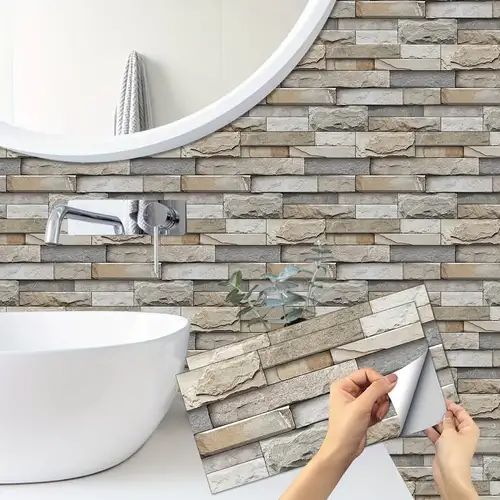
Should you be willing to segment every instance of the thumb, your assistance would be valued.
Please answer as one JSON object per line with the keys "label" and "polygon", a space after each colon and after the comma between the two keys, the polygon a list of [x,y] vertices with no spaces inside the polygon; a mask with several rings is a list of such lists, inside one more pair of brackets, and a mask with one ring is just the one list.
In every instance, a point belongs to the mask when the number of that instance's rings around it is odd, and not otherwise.
{"label": "thumb", "polygon": [[391,374],[377,380],[370,384],[370,385],[357,399],[361,405],[371,410],[374,404],[382,397],[387,395],[395,386],[397,382],[397,375]]}
{"label": "thumb", "polygon": [[445,415],[443,419],[443,432],[447,430],[450,431],[456,431],[456,428],[453,414],[452,412],[448,410]]}

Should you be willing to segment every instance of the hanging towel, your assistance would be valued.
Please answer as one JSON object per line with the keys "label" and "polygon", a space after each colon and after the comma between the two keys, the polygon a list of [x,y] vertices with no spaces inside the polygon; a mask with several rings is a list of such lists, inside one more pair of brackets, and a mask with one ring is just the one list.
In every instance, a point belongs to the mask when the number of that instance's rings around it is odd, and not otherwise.
{"label": "hanging towel", "polygon": [[147,80],[144,58],[134,50],[129,56],[122,82],[121,92],[119,102],[115,114],[115,135],[119,135],[130,134],[150,129],[153,126],[151,104]]}

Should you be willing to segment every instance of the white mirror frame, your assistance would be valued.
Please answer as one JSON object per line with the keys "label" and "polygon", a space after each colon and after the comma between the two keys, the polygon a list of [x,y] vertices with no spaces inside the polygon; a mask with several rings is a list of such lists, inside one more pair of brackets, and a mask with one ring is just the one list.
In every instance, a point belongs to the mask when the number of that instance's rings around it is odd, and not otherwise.
{"label": "white mirror frame", "polygon": [[309,0],[298,21],[280,46],[262,66],[241,84],[223,97],[198,111],[169,124],[136,134],[119,136],[103,139],[80,139],[72,137],[35,132],[0,122],[0,147],[26,155],[60,161],[88,163],[115,161],[154,155],[174,149],[200,139],[222,128],[247,112],[261,101],[284,80],[308,51],[323,27],[334,5],[336,0]]}

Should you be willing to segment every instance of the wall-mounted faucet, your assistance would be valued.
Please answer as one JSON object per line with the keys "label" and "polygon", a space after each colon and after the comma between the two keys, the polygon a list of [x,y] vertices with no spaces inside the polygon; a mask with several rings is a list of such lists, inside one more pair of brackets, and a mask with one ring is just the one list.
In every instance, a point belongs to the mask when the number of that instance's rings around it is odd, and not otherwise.
{"label": "wall-mounted faucet", "polygon": [[65,204],[57,204],[50,211],[46,227],[45,242],[49,244],[59,244],[62,228],[64,221],[68,221],[67,235],[137,235],[146,234],[153,236],[153,259],[154,273],[157,278],[161,278],[161,265],[159,259],[159,244],[161,235],[181,235],[186,233],[186,209],[184,201],[118,200],[73,200]]}

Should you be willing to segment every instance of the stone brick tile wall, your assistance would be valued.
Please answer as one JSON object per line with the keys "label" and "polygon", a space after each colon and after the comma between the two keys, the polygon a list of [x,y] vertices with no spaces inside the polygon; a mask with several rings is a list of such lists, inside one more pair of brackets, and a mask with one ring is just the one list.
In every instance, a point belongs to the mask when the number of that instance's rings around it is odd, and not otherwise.
{"label": "stone brick tile wall", "polygon": [[[363,367],[370,367],[385,375],[402,369],[411,363],[424,370],[423,356],[428,357],[435,370],[444,395],[456,402],[457,391],[425,286],[421,285],[325,314],[235,343],[187,357],[188,370],[178,375],[177,379],[211,491],[216,493],[305,465],[319,448],[326,434],[327,426],[330,383]],[[390,408],[385,419],[370,427],[367,436],[367,445],[401,436],[413,436],[414,432],[407,427],[406,416]],[[439,387],[419,384],[421,388],[410,396],[412,408],[432,404],[432,397],[426,401],[412,398],[423,390],[429,398]],[[426,411],[440,412],[439,408],[426,408]]]}
{"label": "stone brick tile wall", "polygon": [[[500,1],[376,1],[339,1],[309,55],[267,100],[225,129],[201,141],[157,157],[99,165],[73,165],[19,157],[5,150],[0,161],[0,306],[2,310],[103,308],[156,310],[181,313],[193,321],[192,349],[208,349],[259,334],[226,305],[220,281],[241,268],[248,286],[290,262],[307,268],[311,245],[318,239],[329,247],[337,276],[323,291],[320,313],[426,282],[463,401],[476,418],[482,430],[479,453],[474,462],[474,479],[483,499],[500,498],[500,200]],[[152,281],[149,238],[130,238],[122,242],[102,237],[65,237],[63,247],[45,247],[42,236],[49,205],[70,198],[121,198],[140,195],[144,197],[188,199],[188,235],[164,238],[162,247],[163,281]],[[417,499],[424,500],[437,494],[431,479],[432,448],[424,437],[397,440],[390,445],[395,460]]]}

